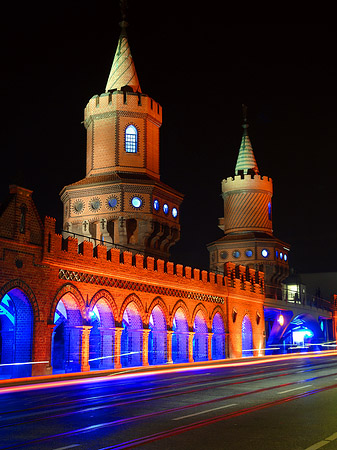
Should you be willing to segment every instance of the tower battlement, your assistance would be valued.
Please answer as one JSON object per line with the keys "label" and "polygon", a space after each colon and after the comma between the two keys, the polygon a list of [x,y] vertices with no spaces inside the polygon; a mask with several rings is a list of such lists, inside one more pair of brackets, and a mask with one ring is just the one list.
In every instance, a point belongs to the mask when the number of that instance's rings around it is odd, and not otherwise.
{"label": "tower battlement", "polygon": [[109,116],[114,112],[121,111],[125,114],[131,112],[134,114],[146,115],[151,120],[156,123],[156,125],[160,127],[162,120],[162,109],[161,105],[145,94],[128,91],[116,90],[113,92],[107,92],[100,95],[94,95],[89,101],[84,111],[84,124],[87,129],[92,119],[101,116],[105,117]]}
{"label": "tower battlement", "polygon": [[223,194],[233,191],[241,190],[258,191],[264,191],[269,192],[272,196],[273,190],[273,183],[272,178],[266,176],[246,174],[244,175],[237,175],[233,177],[229,177],[222,180],[222,190]]}

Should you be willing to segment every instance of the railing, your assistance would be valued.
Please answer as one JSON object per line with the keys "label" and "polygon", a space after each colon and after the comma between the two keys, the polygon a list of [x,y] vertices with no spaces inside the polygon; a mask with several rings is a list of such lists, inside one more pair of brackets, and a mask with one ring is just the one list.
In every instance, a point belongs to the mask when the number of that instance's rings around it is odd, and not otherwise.
{"label": "railing", "polygon": [[86,235],[75,233],[71,231],[62,230],[62,235],[64,239],[66,234],[67,236],[66,237],[72,237],[76,239],[81,243],[85,240],[89,242],[92,242],[94,247],[98,245],[103,245],[111,248],[115,248],[119,249],[123,251],[135,251],[136,248],[114,243],[114,242],[96,238]]}

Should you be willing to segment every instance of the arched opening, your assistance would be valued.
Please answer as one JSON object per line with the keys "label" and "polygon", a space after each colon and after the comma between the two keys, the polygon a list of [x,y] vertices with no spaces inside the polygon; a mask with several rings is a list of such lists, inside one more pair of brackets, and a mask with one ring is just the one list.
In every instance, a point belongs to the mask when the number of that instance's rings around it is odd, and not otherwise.
{"label": "arched opening", "polygon": [[248,357],[253,356],[253,344],[252,327],[251,322],[248,316],[249,315],[245,315],[242,322],[242,356],[244,357]]}
{"label": "arched opening", "polygon": [[212,341],[212,359],[214,360],[221,359],[225,359],[226,355],[225,346],[225,334],[224,323],[221,315],[218,311],[214,316],[212,326],[212,334],[213,332]]}
{"label": "arched opening", "polygon": [[92,327],[90,331],[89,342],[89,362],[91,370],[108,369],[114,367],[113,358],[114,354],[113,349],[114,349],[115,323],[113,315],[109,305],[105,299],[101,298],[96,303],[93,309],[89,312],[90,324]]}
{"label": "arched opening", "polygon": [[135,126],[134,125],[130,125],[126,127],[125,132],[125,151],[128,153],[137,153],[138,147],[138,132]]}
{"label": "arched opening", "polygon": [[24,293],[18,288],[14,288],[7,293],[0,301],[0,378],[11,378],[31,376],[31,372],[33,328],[33,311],[30,302]]}
{"label": "arched opening", "polygon": [[174,363],[188,362],[188,339],[189,335],[188,324],[185,314],[182,308],[178,308],[174,316],[172,330],[173,330],[172,339],[172,359]]}
{"label": "arched opening", "polygon": [[194,361],[201,361],[208,360],[208,331],[206,321],[203,313],[199,310],[196,315],[193,326],[194,333],[193,342],[193,357]]}
{"label": "arched opening", "polygon": [[150,330],[148,344],[148,356],[150,365],[162,364],[166,363],[167,359],[167,327],[165,317],[161,308],[157,304],[153,309],[150,316],[149,325]]}
{"label": "arched opening", "polygon": [[60,373],[77,372],[81,370],[80,360],[81,358],[81,334],[82,332],[81,327],[83,323],[82,317],[74,297],[70,293],[66,293],[59,301],[56,308],[54,316],[54,322],[55,326],[52,337],[52,359],[53,373]]}
{"label": "arched opening", "polygon": [[142,353],[143,331],[143,326],[140,314],[137,305],[133,302],[129,303],[124,312],[122,321],[123,327],[121,338],[121,361],[122,367],[138,366],[142,366]]}

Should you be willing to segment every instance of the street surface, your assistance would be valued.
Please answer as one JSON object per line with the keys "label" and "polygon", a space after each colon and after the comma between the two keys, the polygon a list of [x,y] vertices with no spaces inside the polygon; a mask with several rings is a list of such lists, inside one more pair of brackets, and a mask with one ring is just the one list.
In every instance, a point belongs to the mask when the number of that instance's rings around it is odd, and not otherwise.
{"label": "street surface", "polygon": [[315,450],[319,448],[326,450],[337,449],[337,354],[311,357],[304,355],[297,358],[277,358],[261,362],[262,358],[253,362],[244,361],[233,364],[187,368],[169,367],[167,371],[115,374],[102,378],[74,380],[27,386],[25,390],[20,387],[0,388],[0,449],[51,450],[100,450],[136,448],[151,449],[266,450]]}

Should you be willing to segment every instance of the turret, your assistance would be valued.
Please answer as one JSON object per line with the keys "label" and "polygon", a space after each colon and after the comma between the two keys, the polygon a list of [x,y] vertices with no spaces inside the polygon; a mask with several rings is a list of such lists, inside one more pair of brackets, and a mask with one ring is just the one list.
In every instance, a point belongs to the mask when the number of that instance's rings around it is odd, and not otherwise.
{"label": "turret", "polygon": [[79,242],[90,239],[104,242],[107,246],[119,248],[167,260],[169,256],[169,249],[180,238],[179,210],[183,195],[160,181],[159,154],[159,130],[162,123],[162,107],[146,94],[142,93],[127,37],[126,28],[128,23],[124,20],[120,23],[121,31],[112,65],[104,94],[92,96],[84,110],[84,125],[87,131],[86,178],[65,187],[60,194],[64,207],[64,235],[75,235]]}
{"label": "turret", "polygon": [[224,236],[218,240],[208,245],[208,249],[210,253],[210,271],[224,273],[224,263],[229,261],[238,264],[242,264],[265,272],[266,294],[275,295],[281,295],[280,284],[283,279],[287,277],[289,271],[288,262],[289,245],[274,237],[272,219],[272,206],[273,186],[272,179],[266,176],[260,176],[258,167],[248,133],[247,109],[244,105],[243,133],[236,164],[234,177],[223,179],[222,184],[222,196],[224,203],[224,217],[219,220],[219,226],[224,232]]}

